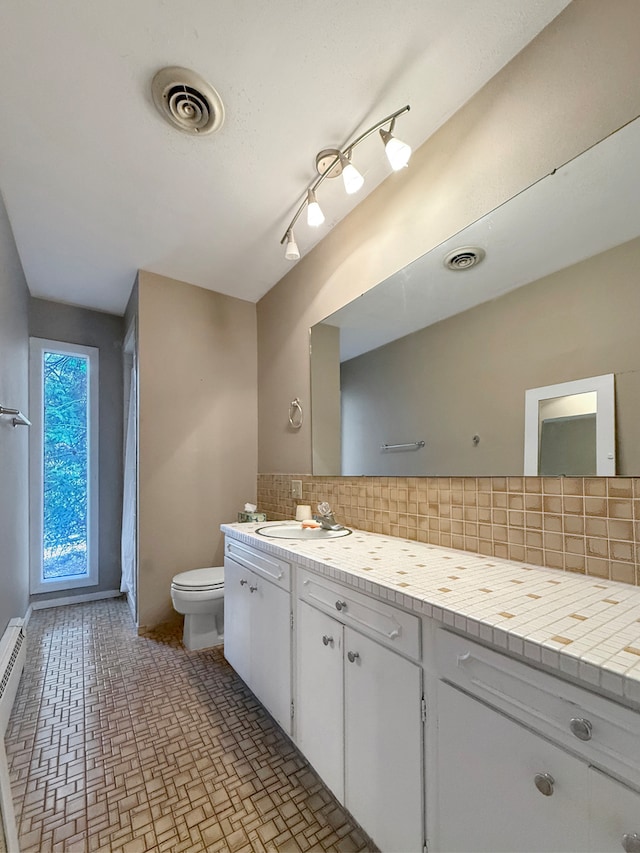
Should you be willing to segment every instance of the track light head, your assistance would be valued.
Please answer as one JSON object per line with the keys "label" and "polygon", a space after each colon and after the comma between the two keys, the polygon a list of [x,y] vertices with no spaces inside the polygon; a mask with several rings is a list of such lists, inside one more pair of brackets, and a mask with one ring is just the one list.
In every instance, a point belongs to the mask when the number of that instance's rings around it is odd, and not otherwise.
{"label": "track light head", "polygon": [[342,175],[345,191],[349,194],[353,194],[360,190],[364,183],[364,179],[361,174],[344,154],[340,153],[340,161],[342,168]]}
{"label": "track light head", "polygon": [[317,200],[315,190],[309,189],[307,193],[307,221],[309,226],[317,227],[325,221],[324,215]]}
{"label": "track light head", "polygon": [[296,242],[292,230],[287,231],[287,240],[285,252],[285,258],[292,261],[300,259],[300,253]]}
{"label": "track light head", "polygon": [[380,129],[380,135],[384,144],[387,157],[391,166],[394,171],[398,171],[407,166],[412,150],[410,146],[393,136],[391,131]]}

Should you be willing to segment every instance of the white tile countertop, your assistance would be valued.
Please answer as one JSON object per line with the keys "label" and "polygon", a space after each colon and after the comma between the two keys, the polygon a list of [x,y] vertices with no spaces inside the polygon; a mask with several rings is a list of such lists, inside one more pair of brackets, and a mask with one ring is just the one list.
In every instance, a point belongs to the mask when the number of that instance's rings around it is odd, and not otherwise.
{"label": "white tile countertop", "polygon": [[350,536],[322,541],[272,540],[254,533],[265,524],[234,523],[220,525],[223,533],[284,559],[294,557],[299,565],[438,621],[509,652],[562,673],[638,707],[640,703],[640,589],[630,585],[411,541],[354,530]]}

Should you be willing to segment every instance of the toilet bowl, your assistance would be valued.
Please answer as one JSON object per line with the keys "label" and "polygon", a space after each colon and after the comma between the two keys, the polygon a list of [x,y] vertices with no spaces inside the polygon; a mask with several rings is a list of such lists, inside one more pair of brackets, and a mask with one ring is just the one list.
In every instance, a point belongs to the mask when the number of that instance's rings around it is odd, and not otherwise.
{"label": "toilet bowl", "polygon": [[224,597],[224,567],[212,567],[185,571],[174,576],[171,585],[171,596],[174,609],[184,615],[183,643],[188,650],[198,650],[218,645],[223,642]]}

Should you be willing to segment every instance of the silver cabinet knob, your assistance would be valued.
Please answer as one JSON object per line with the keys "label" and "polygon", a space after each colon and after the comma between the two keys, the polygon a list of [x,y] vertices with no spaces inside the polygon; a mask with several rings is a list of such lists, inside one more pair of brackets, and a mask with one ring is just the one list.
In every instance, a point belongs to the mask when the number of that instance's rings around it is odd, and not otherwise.
{"label": "silver cabinet knob", "polygon": [[547,773],[536,774],[534,778],[534,782],[539,792],[545,796],[550,796],[553,794],[555,781],[551,775]]}
{"label": "silver cabinet knob", "polygon": [[640,853],[640,833],[626,833],[622,838],[622,846],[625,853]]}
{"label": "silver cabinet knob", "polygon": [[346,610],[347,608],[347,603],[344,601],[337,600],[339,601],[336,601],[335,606],[338,611]]}
{"label": "silver cabinet knob", "polygon": [[349,651],[347,655],[348,659],[352,664],[354,662],[361,657],[358,652],[355,652]]}
{"label": "silver cabinet knob", "polygon": [[583,741],[589,741],[592,737],[592,725],[589,720],[582,718],[572,718],[570,722],[570,730],[576,737]]}
{"label": "silver cabinet knob", "polygon": [[250,585],[249,588],[250,592],[253,593],[258,589],[257,585]]}
{"label": "silver cabinet knob", "polygon": [[323,635],[322,640],[324,645],[327,646],[330,644],[333,645],[334,641],[333,637],[327,636],[328,635]]}
{"label": "silver cabinet knob", "polygon": [[240,585],[243,586],[247,584],[249,582],[244,578],[240,580]]}

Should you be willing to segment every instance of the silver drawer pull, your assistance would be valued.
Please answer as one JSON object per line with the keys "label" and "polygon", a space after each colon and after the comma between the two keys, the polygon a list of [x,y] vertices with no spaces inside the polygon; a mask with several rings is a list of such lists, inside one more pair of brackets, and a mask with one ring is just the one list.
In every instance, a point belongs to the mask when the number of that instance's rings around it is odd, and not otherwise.
{"label": "silver drawer pull", "polygon": [[249,582],[244,578],[240,580],[240,585],[243,586],[247,584]]}
{"label": "silver drawer pull", "polygon": [[328,635],[323,635],[322,640],[324,645],[327,646],[330,644],[333,645],[334,641],[333,637],[327,636]]}
{"label": "silver drawer pull", "polygon": [[354,662],[361,657],[358,652],[355,652],[349,651],[347,655],[348,659],[352,664]]}
{"label": "silver drawer pull", "polygon": [[626,833],[622,838],[622,846],[625,853],[640,853],[640,833]]}
{"label": "silver drawer pull", "polygon": [[572,718],[569,725],[571,732],[578,738],[583,741],[589,741],[592,737],[592,725],[589,720],[582,718]]}
{"label": "silver drawer pull", "polygon": [[251,585],[250,584],[249,589],[252,594],[254,592],[258,589],[257,585]]}
{"label": "silver drawer pull", "polygon": [[456,665],[461,666],[471,658],[471,652],[467,652],[456,656]]}
{"label": "silver drawer pull", "polygon": [[347,602],[338,600],[335,602],[335,606],[338,611],[346,610],[347,608]]}
{"label": "silver drawer pull", "polygon": [[537,774],[534,778],[534,782],[539,792],[545,796],[550,796],[553,794],[555,781],[553,777],[547,773],[542,774]]}

